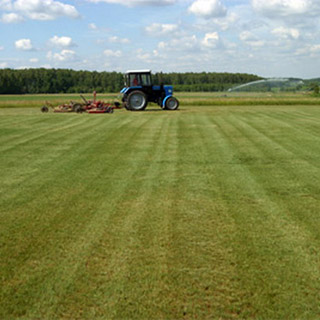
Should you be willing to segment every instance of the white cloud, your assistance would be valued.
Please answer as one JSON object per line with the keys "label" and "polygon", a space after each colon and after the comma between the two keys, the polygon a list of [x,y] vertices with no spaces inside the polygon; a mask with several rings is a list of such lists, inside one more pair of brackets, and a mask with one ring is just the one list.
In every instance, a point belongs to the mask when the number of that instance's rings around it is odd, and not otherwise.
{"label": "white cloud", "polygon": [[12,10],[12,5],[11,0],[0,0],[0,9],[3,10]]}
{"label": "white cloud", "polygon": [[153,23],[145,28],[145,30],[149,35],[154,36],[172,35],[174,33],[178,30],[178,25],[174,24],[167,24]]}
{"label": "white cloud", "polygon": [[2,46],[0,46],[0,51],[4,50],[4,47]]}
{"label": "white cloud", "polygon": [[223,18],[218,18],[213,20],[215,24],[216,24],[224,31],[228,30],[229,29],[236,24],[236,23],[239,19],[239,16],[236,14],[232,12],[230,13],[229,13]]}
{"label": "white cloud", "polygon": [[260,13],[270,18],[291,17],[302,17],[300,18],[311,16],[315,16],[319,15],[320,11],[320,4],[319,0],[273,0],[269,1],[263,0],[252,0],[252,5],[255,10]]}
{"label": "white cloud", "polygon": [[122,52],[119,50],[116,51],[108,49],[104,51],[104,55],[108,57],[120,57],[122,56]]}
{"label": "white cloud", "polygon": [[33,20],[53,20],[58,18],[64,16],[71,18],[77,18],[80,16],[78,12],[75,7],[71,5],[65,4],[61,2],[53,0],[16,0],[12,7],[16,11]]}
{"label": "white cloud", "polygon": [[45,64],[40,66],[42,67],[40,68],[51,69],[52,69],[52,66],[49,64]]}
{"label": "white cloud", "polygon": [[46,57],[48,58],[46,59],[52,60],[53,56],[53,55],[52,51],[48,51]]}
{"label": "white cloud", "polygon": [[320,44],[315,44],[317,45],[312,45],[310,48],[311,53],[315,53],[313,54],[317,53],[320,53]]}
{"label": "white cloud", "polygon": [[177,2],[177,0],[87,0],[88,2],[97,3],[103,2],[105,3],[118,4],[130,7],[141,6],[164,6],[171,5]]}
{"label": "white cloud", "polygon": [[162,68],[169,72],[173,70],[178,71],[199,71],[208,70],[208,66],[214,67],[215,72],[219,67],[221,71],[224,65],[221,61],[226,61],[228,56],[235,50],[236,52],[234,43],[229,43],[223,40],[218,32],[207,32],[201,36],[191,35],[185,35],[159,42],[156,49],[148,52],[140,52],[140,58],[144,58],[148,65],[154,69]]}
{"label": "white cloud", "polygon": [[139,48],[136,52],[136,57],[141,60],[148,62],[152,57],[152,55],[150,53],[142,51],[144,50],[140,48],[140,50]]}
{"label": "white cloud", "polygon": [[298,29],[292,28],[279,27],[272,30],[271,33],[282,39],[295,39],[295,40],[299,38],[300,37],[300,33]]}
{"label": "white cloud", "polygon": [[245,41],[245,42],[248,41],[256,41],[257,39],[258,38],[249,31],[243,31],[240,35],[240,40]]}
{"label": "white cloud", "polygon": [[167,45],[168,44],[163,41],[162,41],[158,43],[158,49],[165,49]]}
{"label": "white cloud", "polygon": [[20,70],[31,69],[31,67],[29,66],[18,66],[13,69]]}
{"label": "white cloud", "polygon": [[320,53],[320,44],[316,44],[312,45],[308,45],[304,47],[300,48],[296,50],[295,55],[301,56],[299,55],[305,55],[309,56],[313,58],[315,57],[319,57]]}
{"label": "white cloud", "polygon": [[116,36],[113,36],[109,37],[109,42],[115,43],[126,44],[130,43],[130,40],[126,38],[120,38]]}
{"label": "white cloud", "polygon": [[96,24],[92,23],[88,24],[89,29],[94,30],[98,29],[97,28]]}
{"label": "white cloud", "polygon": [[49,60],[53,60],[59,62],[71,61],[75,59],[76,55],[75,51],[66,49],[65,49],[58,53],[52,53],[52,51],[50,51],[47,53],[47,57]]}
{"label": "white cloud", "polygon": [[30,51],[34,49],[30,39],[20,39],[15,42],[15,45],[16,49],[26,51]]}
{"label": "white cloud", "polygon": [[23,17],[18,14],[14,13],[9,13],[7,14],[3,14],[1,20],[4,23],[8,23],[6,24],[13,23],[18,23],[23,21],[24,20]]}
{"label": "white cloud", "polygon": [[0,68],[7,68],[8,67],[8,63],[6,62],[0,62]]}
{"label": "white cloud", "polygon": [[241,33],[239,37],[241,41],[242,41],[248,45],[252,46],[253,47],[261,47],[265,45],[265,41],[264,41],[260,39],[255,35],[249,31],[245,31]]}
{"label": "white cloud", "polygon": [[156,50],[157,54],[161,53],[162,54],[170,52],[185,52],[183,53],[190,52],[198,52],[199,48],[199,41],[196,35],[191,35],[189,36],[180,37],[178,38],[174,38],[166,42],[164,41],[159,42]]}
{"label": "white cloud", "polygon": [[246,43],[253,47],[261,47],[265,46],[266,42],[262,40],[258,40],[254,41],[251,41]]}
{"label": "white cloud", "polygon": [[39,59],[37,58],[33,58],[29,59],[29,62],[32,63],[38,63],[39,61]]}
{"label": "white cloud", "polygon": [[227,9],[223,5],[220,0],[195,0],[189,8],[188,11],[198,16],[206,18],[211,18],[224,17],[227,13]]}
{"label": "white cloud", "polygon": [[71,37],[64,36],[60,37],[59,37],[55,35],[54,37],[50,38],[49,43],[54,46],[57,47],[63,47],[65,48],[75,46],[75,43],[73,42]]}
{"label": "white cloud", "polygon": [[218,44],[220,39],[219,34],[217,32],[214,32],[210,33],[206,33],[204,39],[202,40],[202,44],[206,47],[213,48],[217,47]]}

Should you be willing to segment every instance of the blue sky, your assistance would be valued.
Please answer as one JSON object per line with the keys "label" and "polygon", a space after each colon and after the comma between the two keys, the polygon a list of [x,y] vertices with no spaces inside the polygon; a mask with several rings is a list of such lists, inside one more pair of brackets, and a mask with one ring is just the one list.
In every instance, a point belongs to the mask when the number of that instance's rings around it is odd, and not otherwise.
{"label": "blue sky", "polygon": [[12,68],[16,69],[34,67],[57,68],[69,68],[77,70],[124,71],[128,69],[149,68],[155,71],[176,72],[242,72],[251,73],[266,77],[294,77],[309,78],[320,77],[320,0],[117,0],[0,0],[0,68]]}

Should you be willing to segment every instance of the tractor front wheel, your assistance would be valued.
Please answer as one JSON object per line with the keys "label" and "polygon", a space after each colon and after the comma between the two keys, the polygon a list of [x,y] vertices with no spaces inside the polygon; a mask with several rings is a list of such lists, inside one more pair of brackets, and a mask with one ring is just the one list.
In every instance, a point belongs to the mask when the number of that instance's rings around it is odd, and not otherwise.
{"label": "tractor front wheel", "polygon": [[165,103],[165,109],[168,110],[177,110],[179,106],[179,102],[175,97],[171,97],[167,99]]}
{"label": "tractor front wheel", "polygon": [[137,90],[138,91],[134,91],[129,94],[126,101],[127,107],[129,109],[133,111],[140,111],[144,110],[147,106],[148,101],[145,93]]}

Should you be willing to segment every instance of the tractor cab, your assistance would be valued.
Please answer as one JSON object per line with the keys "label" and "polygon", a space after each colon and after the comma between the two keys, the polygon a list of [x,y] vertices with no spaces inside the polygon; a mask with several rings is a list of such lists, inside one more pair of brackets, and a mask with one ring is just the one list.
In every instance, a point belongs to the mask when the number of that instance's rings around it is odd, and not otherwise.
{"label": "tractor cab", "polygon": [[128,87],[147,86],[152,86],[151,70],[140,70],[135,71],[127,71],[125,75],[125,86]]}
{"label": "tractor cab", "polygon": [[170,85],[153,85],[151,73],[151,70],[131,70],[126,72],[124,76],[125,82],[125,87],[121,90],[123,106],[128,110],[135,111],[140,111],[144,110],[147,106],[149,102],[155,103],[159,105],[162,109],[170,110],[174,110],[178,109],[179,103],[177,99],[173,97],[173,87]]}

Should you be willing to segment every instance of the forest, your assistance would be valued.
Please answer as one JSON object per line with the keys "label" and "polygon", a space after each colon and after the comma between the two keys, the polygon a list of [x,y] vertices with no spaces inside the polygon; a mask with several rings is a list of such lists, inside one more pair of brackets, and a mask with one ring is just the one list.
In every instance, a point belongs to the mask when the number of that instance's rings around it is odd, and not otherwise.
{"label": "forest", "polygon": [[[99,93],[116,92],[120,91],[124,84],[123,74],[118,72],[77,71],[69,69],[52,69],[38,68],[36,69],[25,69],[21,70],[9,69],[0,69],[0,94],[27,94],[50,93],[82,93],[96,91]],[[194,73],[190,72],[186,73],[164,73],[160,72],[153,75],[153,80],[154,84],[172,84],[175,91],[202,91],[206,92],[219,91],[224,91],[234,86],[262,79],[261,77],[255,75],[242,73],[218,73],[208,72]]]}

